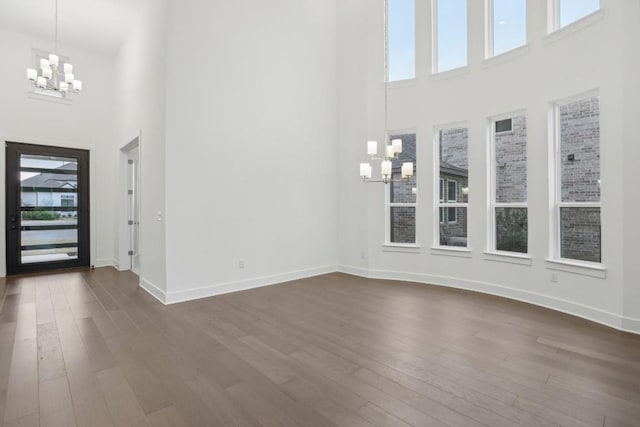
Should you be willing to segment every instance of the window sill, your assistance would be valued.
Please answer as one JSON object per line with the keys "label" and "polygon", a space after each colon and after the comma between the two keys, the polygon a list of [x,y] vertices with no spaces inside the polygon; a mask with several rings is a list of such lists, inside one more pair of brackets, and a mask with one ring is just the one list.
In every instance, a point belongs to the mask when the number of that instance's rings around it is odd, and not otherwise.
{"label": "window sill", "polygon": [[600,9],[572,23],[558,29],[546,35],[543,39],[543,44],[548,45],[582,30],[602,20],[605,14],[603,9]]}
{"label": "window sill", "polygon": [[482,65],[485,68],[498,64],[510,61],[521,56],[528,54],[530,50],[528,44],[526,44],[521,46],[483,60]]}
{"label": "window sill", "polygon": [[444,80],[457,77],[468,74],[470,73],[470,69],[469,64],[465,66],[449,70],[438,72],[434,72],[430,77],[431,80]]}
{"label": "window sill", "polygon": [[394,89],[398,88],[411,87],[417,86],[418,84],[417,78],[414,78],[410,79],[392,81],[389,81],[387,84],[389,89]]}
{"label": "window sill", "polygon": [[421,246],[417,244],[411,244],[389,243],[384,243],[382,247],[383,252],[388,252],[411,253],[421,253]]}
{"label": "window sill", "polygon": [[438,246],[436,247],[431,247],[431,253],[432,255],[470,258],[472,257],[472,252],[469,248],[457,247]]}
{"label": "window sill", "polygon": [[607,269],[602,264],[582,262],[568,260],[556,259],[555,260],[547,259],[546,262],[546,268],[552,270],[562,271],[577,274],[604,279],[606,279]]}
{"label": "window sill", "polygon": [[508,263],[528,266],[532,266],[532,259],[529,255],[506,252],[499,252],[484,252],[484,259],[491,261]]}

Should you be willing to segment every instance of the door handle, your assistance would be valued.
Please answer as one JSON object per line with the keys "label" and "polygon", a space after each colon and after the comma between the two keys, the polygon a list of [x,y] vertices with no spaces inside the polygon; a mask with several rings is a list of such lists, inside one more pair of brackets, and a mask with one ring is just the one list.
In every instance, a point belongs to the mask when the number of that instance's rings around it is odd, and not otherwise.
{"label": "door handle", "polygon": [[15,223],[17,220],[17,215],[10,215],[10,221],[11,223]]}

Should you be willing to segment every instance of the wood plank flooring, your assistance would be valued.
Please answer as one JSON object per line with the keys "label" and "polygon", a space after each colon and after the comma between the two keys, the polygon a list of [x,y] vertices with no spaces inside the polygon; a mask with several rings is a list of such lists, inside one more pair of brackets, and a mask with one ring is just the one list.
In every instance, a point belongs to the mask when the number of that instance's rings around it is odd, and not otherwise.
{"label": "wood plank flooring", "polygon": [[522,303],[464,291],[410,283],[370,280],[336,273],[263,288],[168,306],[164,306],[137,287],[137,275],[105,268],[6,278],[6,298],[0,313],[0,426],[508,426],[640,426],[640,336],[623,333],[577,318]]}

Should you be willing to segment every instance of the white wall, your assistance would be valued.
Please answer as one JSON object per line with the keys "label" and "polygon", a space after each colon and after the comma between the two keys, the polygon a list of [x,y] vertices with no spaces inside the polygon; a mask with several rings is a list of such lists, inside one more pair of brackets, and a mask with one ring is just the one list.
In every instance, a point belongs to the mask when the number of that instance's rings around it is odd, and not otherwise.
{"label": "white wall", "polygon": [[[381,82],[383,35],[382,8],[379,2],[353,1],[340,8],[347,15],[339,20],[340,44],[355,54],[340,49],[338,69],[350,71],[339,73],[339,87],[352,89],[339,92],[339,105],[344,107],[350,120],[339,120],[339,152],[344,156],[341,173],[345,181],[341,188],[341,211],[339,229],[349,232],[350,240],[341,243],[340,262],[344,271],[375,277],[404,279],[472,289],[524,300],[569,312],[622,328],[625,315],[638,316],[638,308],[623,310],[623,256],[628,263],[638,254],[630,242],[623,253],[623,208],[626,199],[621,190],[626,182],[637,182],[637,151],[626,179],[621,172],[624,158],[621,141],[635,143],[638,135],[628,128],[627,138],[634,136],[635,142],[625,141],[623,121],[625,90],[629,108],[627,117],[637,117],[637,83],[632,71],[622,79],[621,71],[626,53],[631,55],[637,40],[626,42],[629,52],[621,48],[637,21],[637,2],[602,1],[602,12],[586,21],[593,23],[575,32],[568,28],[554,36],[546,37],[546,2],[528,2],[529,28],[529,46],[518,56],[498,61],[483,61],[483,2],[469,0],[469,67],[465,72],[431,77],[430,0],[416,0],[417,32],[417,80],[392,84],[389,94],[389,130],[415,129],[417,134],[418,200],[417,240],[421,247],[418,254],[384,251],[384,185],[358,184],[357,163],[366,160],[366,138],[383,139],[384,90]],[[552,101],[584,92],[598,88],[601,96],[601,148],[603,261],[607,269],[606,279],[560,271],[558,283],[551,283],[551,272],[544,261],[549,255],[548,112]],[[525,108],[528,124],[529,244],[532,265],[528,266],[485,260],[487,208],[486,119],[491,116]],[[469,228],[470,258],[447,256],[431,249],[434,241],[433,126],[467,121],[470,140],[470,217]],[[637,284],[631,285],[628,276],[626,295],[638,299]],[[357,232],[365,221],[368,225],[368,237],[363,239]],[[364,192],[368,198],[366,215],[359,202]],[[637,217],[636,211],[629,213],[625,226]],[[358,8],[367,18],[355,20]],[[363,80],[367,82],[366,94],[361,89]],[[367,253],[368,263],[362,261],[362,252]],[[625,270],[633,276],[632,266]]]}
{"label": "white wall", "polygon": [[620,68],[621,78],[624,83],[624,115],[622,119],[622,124],[625,132],[624,137],[624,204],[623,208],[624,216],[624,313],[630,328],[640,329],[640,262],[638,261],[640,236],[640,222],[638,218],[640,214],[640,207],[638,167],[640,163],[640,97],[640,58],[638,52],[638,45],[640,41],[640,1],[629,2],[622,29],[625,33],[624,53],[626,53],[624,66]]}
{"label": "white wall", "polygon": [[[85,84],[83,92],[75,97],[71,105],[28,98],[30,84],[26,79],[26,67],[32,67],[32,48],[45,50],[53,48],[52,42],[0,28],[0,56],[3,60],[3,65],[0,69],[0,139],[9,141],[64,146],[91,150],[91,206],[91,263],[97,265],[112,265],[113,259],[114,232],[112,216],[112,202],[114,187],[113,116],[114,107],[112,91],[113,64],[109,58],[67,46],[61,45],[59,50],[62,55],[70,57],[77,75]],[[0,197],[0,225],[0,277],[6,273],[4,236],[5,197]],[[0,188],[4,189],[5,171],[5,151],[3,146],[0,150]]]}
{"label": "white wall", "polygon": [[[169,302],[333,270],[337,261],[337,235],[336,67],[336,0],[297,0],[212,2],[203,0],[192,0],[187,7],[176,0],[169,11],[167,61],[167,149],[166,153],[167,223],[167,286]],[[244,261],[245,269],[239,268],[239,261]]]}
{"label": "white wall", "polygon": [[[155,289],[166,291],[166,264],[164,212],[165,206],[165,26],[166,1],[150,0],[145,3],[140,15],[115,60],[115,145],[112,149],[116,155],[118,172],[116,205],[114,219],[119,238],[115,245],[116,265],[124,269],[129,269],[129,239],[123,226],[126,221],[126,202],[125,155],[119,149],[140,135],[140,276],[142,285],[156,296]],[[157,212],[161,212],[162,221],[158,221]]]}

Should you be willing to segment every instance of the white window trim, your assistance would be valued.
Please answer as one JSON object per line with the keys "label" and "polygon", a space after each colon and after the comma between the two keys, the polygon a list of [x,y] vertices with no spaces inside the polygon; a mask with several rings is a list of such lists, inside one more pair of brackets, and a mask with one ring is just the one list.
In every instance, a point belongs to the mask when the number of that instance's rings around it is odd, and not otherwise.
{"label": "white window trim", "polygon": [[[446,185],[447,191],[447,204],[453,204],[457,207],[458,202],[457,201],[458,181],[446,179],[447,183]],[[454,224],[458,223],[458,210],[454,207],[450,206],[446,208],[447,210],[447,224]],[[450,197],[450,185],[451,183],[455,184],[455,194],[456,198],[452,199]],[[451,220],[449,214],[452,207],[454,210],[454,218],[455,219]],[[442,203],[443,206],[446,203]]]}
{"label": "white window trim", "polygon": [[[469,202],[457,202],[453,203],[445,202],[439,200],[440,159],[440,139],[439,137],[440,131],[453,128],[463,128],[470,129],[467,121],[455,122],[434,126],[433,131],[433,171],[434,175],[433,184],[434,188],[433,207],[433,239],[432,254],[443,254],[437,251],[470,252],[470,237],[469,206]],[[440,225],[445,223],[440,223],[439,218],[439,208],[449,208],[447,207],[467,208],[467,247],[445,246],[440,245]],[[443,194],[448,200],[448,194]],[[469,152],[469,143],[466,150]]]}
{"label": "white window trim", "polygon": [[[497,249],[496,226],[496,208],[526,208],[528,213],[528,202],[511,202],[505,203],[496,201],[496,193],[497,189],[496,176],[497,169],[495,140],[498,134],[495,129],[495,125],[497,121],[520,116],[526,117],[526,110],[518,110],[488,118],[487,133],[488,144],[487,145],[487,164],[488,205],[487,242],[486,254],[506,255],[520,257],[529,257],[529,239],[527,235],[527,253],[523,253],[506,251],[500,251]],[[529,145],[527,140],[527,181],[528,179],[528,155]],[[500,132],[499,134],[507,134],[513,132],[513,120],[512,122],[512,130],[508,132]]]}
{"label": "white window trim", "polygon": [[[390,196],[391,192],[391,183],[385,185],[385,235],[383,247],[385,251],[392,252],[388,249],[392,247],[409,249],[414,248],[420,248],[418,241],[418,195],[416,194],[416,201],[413,203],[407,203],[391,202]],[[395,207],[413,207],[415,210],[415,230],[414,243],[409,243],[391,242],[391,226],[390,222],[391,218],[391,209]],[[416,136],[416,158],[414,165],[417,174],[417,160],[418,154],[417,133],[415,129],[405,129],[401,130],[387,131],[384,143],[385,145],[389,144],[391,136],[397,136],[411,134]],[[413,252],[410,250],[405,250],[399,252]]]}
{"label": "white window trim", "polygon": [[[465,73],[469,71],[469,50],[470,42],[469,19],[469,6],[467,1],[466,12],[466,29],[467,47],[465,64],[461,66],[445,70],[439,70],[438,63],[438,0],[431,0],[432,34],[432,75],[438,75],[444,73],[456,72],[461,70]],[[457,76],[457,73],[453,74]]]}
{"label": "white window trim", "polygon": [[[440,186],[438,190],[439,197],[439,201],[440,203],[444,203],[445,182],[445,178],[440,178],[439,183]],[[445,215],[444,214],[444,209],[446,209],[442,207],[437,210],[439,224],[443,224],[445,223],[444,219]]]}
{"label": "white window trim", "polygon": [[561,181],[561,146],[559,113],[560,114],[560,105],[564,105],[599,95],[599,90],[595,89],[572,96],[556,100],[551,103],[549,115],[549,183],[550,204],[549,255],[546,263],[548,269],[559,269],[578,274],[593,275],[588,271],[595,271],[595,277],[606,276],[606,268],[604,264],[604,253],[602,243],[602,231],[601,234],[601,263],[571,259],[561,257],[561,225],[560,214],[561,208],[600,208],[601,228],[602,230],[602,202],[566,202],[562,202]]}
{"label": "white window trim", "polygon": [[495,40],[494,17],[494,0],[485,0],[485,16],[484,14],[485,22],[485,61],[494,57],[503,55],[518,49],[520,49],[528,45],[528,22],[527,3],[525,0],[525,40],[524,44],[512,48],[500,53],[496,56],[495,52],[495,48],[494,44]]}

